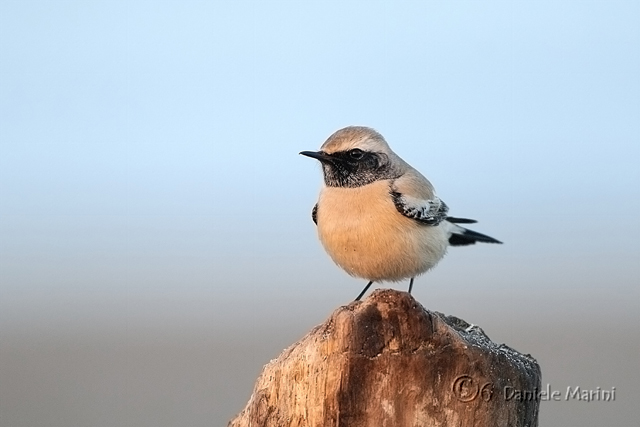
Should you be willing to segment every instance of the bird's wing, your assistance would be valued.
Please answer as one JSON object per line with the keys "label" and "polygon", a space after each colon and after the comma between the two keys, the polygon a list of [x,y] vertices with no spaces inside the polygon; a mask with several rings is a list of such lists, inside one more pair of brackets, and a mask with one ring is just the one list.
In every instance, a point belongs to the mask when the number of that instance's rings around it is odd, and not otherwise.
{"label": "bird's wing", "polygon": [[313,208],[312,211],[312,218],[313,222],[317,225],[317,214],[318,204],[316,203]]}
{"label": "bird's wing", "polygon": [[434,194],[433,187],[422,175],[416,174],[412,176],[404,176],[390,183],[390,195],[397,210],[403,215],[426,225],[435,226],[439,224],[447,218],[448,206]]}
{"label": "bird's wing", "polygon": [[419,199],[397,192],[390,192],[396,208],[402,215],[406,216],[426,225],[436,226],[447,218],[448,206],[436,196],[429,200]]}

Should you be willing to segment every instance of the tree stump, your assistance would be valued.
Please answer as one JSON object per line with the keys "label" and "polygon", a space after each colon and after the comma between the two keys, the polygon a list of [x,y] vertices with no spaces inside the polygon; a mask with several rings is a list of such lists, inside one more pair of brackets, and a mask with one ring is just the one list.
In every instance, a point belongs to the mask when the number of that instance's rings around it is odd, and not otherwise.
{"label": "tree stump", "polygon": [[228,427],[333,427],[500,426],[537,427],[541,373],[537,362],[530,355],[523,355],[506,346],[493,343],[481,329],[455,317],[427,311],[408,293],[391,290],[376,290],[368,299],[338,308],[325,323],[318,326],[264,367],[246,408],[229,423]]}

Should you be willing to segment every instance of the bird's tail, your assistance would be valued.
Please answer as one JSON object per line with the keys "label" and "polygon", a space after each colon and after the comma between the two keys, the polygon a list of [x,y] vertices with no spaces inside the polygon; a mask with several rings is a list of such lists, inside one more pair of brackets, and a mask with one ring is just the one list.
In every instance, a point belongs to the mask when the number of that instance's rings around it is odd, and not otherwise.
{"label": "bird's tail", "polygon": [[475,220],[449,217],[447,220],[450,224],[451,234],[449,238],[449,244],[452,246],[462,246],[475,244],[477,242],[502,244],[502,242],[489,236],[467,229],[455,224],[458,223],[475,223]]}

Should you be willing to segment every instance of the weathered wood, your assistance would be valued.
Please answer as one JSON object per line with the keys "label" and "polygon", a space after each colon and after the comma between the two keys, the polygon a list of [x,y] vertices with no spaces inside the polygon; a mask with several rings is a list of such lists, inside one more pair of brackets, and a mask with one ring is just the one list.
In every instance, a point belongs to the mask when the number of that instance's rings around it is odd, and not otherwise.
{"label": "weathered wood", "polygon": [[326,322],[318,326],[265,367],[244,410],[229,423],[229,427],[330,427],[481,426],[537,426],[539,401],[535,397],[535,391],[540,390],[540,369],[535,360],[506,346],[493,343],[481,329],[455,317],[427,311],[408,293],[389,290],[377,290],[365,301],[352,303],[336,310]]}

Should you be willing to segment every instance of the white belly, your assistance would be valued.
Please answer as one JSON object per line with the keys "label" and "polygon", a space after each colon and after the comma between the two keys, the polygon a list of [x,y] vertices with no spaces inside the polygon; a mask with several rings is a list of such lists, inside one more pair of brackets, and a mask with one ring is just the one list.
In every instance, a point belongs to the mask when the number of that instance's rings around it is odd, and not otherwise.
{"label": "white belly", "polygon": [[397,211],[389,194],[389,187],[387,181],[378,181],[371,184],[356,188],[344,188],[326,187],[321,191],[317,214],[319,237],[324,247],[335,263],[341,267],[351,275],[374,281],[397,281],[416,276],[430,269],[444,256],[448,243],[447,231],[441,226],[426,226],[403,216]]}

